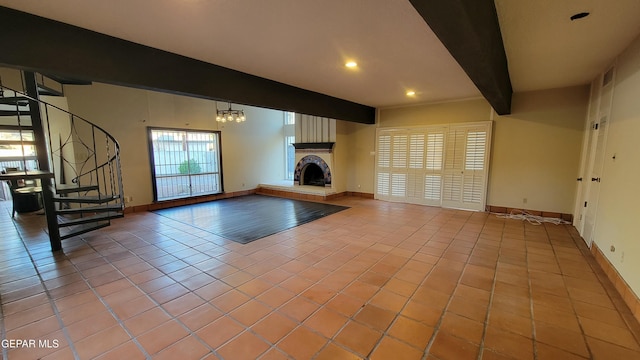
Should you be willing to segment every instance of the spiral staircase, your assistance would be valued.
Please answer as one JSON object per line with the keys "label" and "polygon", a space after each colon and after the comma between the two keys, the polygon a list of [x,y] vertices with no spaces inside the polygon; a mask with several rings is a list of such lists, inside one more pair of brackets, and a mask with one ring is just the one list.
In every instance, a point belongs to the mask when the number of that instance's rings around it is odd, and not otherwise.
{"label": "spiral staircase", "polygon": [[[55,78],[24,71],[22,75],[23,91],[0,85],[0,149],[5,149],[0,154],[0,167],[14,170],[0,176],[1,180],[36,182],[34,189],[41,193],[52,251],[62,250],[62,240],[111,225],[111,219],[123,217],[124,201],[120,157],[120,147],[116,139],[100,127],[51,103],[41,100],[42,96],[63,96],[64,84],[87,84],[66,79]],[[54,88],[44,83],[61,85]]]}

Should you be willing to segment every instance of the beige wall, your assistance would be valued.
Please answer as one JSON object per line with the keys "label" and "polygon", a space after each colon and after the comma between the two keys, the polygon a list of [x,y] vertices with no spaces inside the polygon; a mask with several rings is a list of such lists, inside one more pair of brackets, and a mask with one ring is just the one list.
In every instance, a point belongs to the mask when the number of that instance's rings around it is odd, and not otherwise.
{"label": "beige wall", "polygon": [[[508,116],[493,115],[489,104],[483,99],[472,99],[464,101],[385,109],[379,111],[377,127],[403,127],[494,120],[487,204],[492,205],[572,214],[573,209],[584,122],[589,94],[587,86],[568,88],[515,94],[513,99],[512,114]],[[349,131],[349,161],[355,165],[349,169],[348,190],[374,193],[375,160],[371,152],[375,150],[375,126],[351,124],[347,127]],[[522,202],[525,197],[528,203]]]}
{"label": "beige wall", "polygon": [[582,142],[589,92],[589,86],[576,87],[514,94],[512,106],[512,114],[508,116],[496,116],[494,126],[488,198],[488,205],[503,206],[564,213],[573,213],[574,208]]}
{"label": "beige wall", "polygon": [[[609,129],[607,138],[598,206],[596,212],[594,241],[636,294],[640,296],[640,239],[638,235],[638,227],[640,196],[639,184],[640,172],[640,37],[618,58]],[[611,245],[615,246],[615,252],[610,251]],[[616,159],[611,159],[615,153]]]}
{"label": "beige wall", "polygon": [[[284,177],[284,149],[282,133],[283,113],[279,111],[234,105],[233,107],[244,109],[248,120],[241,124],[218,124],[215,120],[215,105],[214,101],[96,83],[90,86],[67,86],[65,92],[68,99],[70,111],[91,121],[102,127],[120,142],[122,154],[122,165],[125,195],[133,197],[133,201],[127,206],[148,204],[152,202],[153,195],[147,137],[147,127],[158,127],[181,128],[200,130],[220,130],[222,146],[224,190],[230,192],[256,188],[259,183],[279,180]],[[227,107],[227,103],[220,103],[221,108]]]}
{"label": "beige wall", "polygon": [[346,160],[349,165],[345,167],[347,172],[346,181],[347,191],[360,192],[374,194],[374,184],[375,180],[374,176],[375,166],[374,156],[376,125],[366,125],[357,123],[345,122],[344,125],[348,136],[348,140],[346,144],[348,151]]}

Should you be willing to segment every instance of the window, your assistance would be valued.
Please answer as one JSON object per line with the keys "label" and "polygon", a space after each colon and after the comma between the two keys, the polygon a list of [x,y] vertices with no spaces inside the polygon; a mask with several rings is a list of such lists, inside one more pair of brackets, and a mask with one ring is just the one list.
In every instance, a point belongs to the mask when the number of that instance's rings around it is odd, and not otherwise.
{"label": "window", "polygon": [[154,190],[154,200],[158,201],[219,193],[223,192],[221,166],[220,131],[196,131],[176,129],[169,129],[149,128],[149,135],[152,171]]}
{"label": "window", "polygon": [[285,180],[293,180],[294,176],[294,172],[296,164],[295,161],[295,149],[293,145],[295,142],[295,112],[284,112],[284,135],[285,157]]}
{"label": "window", "polygon": [[32,170],[38,168],[37,161],[34,134],[32,130],[9,130],[0,130],[0,170],[11,167],[21,169]]}

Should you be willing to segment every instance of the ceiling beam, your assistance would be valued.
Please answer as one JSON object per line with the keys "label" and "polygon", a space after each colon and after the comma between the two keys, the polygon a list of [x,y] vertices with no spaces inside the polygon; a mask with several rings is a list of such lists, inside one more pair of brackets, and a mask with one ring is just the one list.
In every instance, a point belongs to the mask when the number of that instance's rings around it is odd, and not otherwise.
{"label": "ceiling beam", "polygon": [[153,90],[280,110],[369,124],[375,124],[375,108],[263,78],[124,40],[74,26],[0,6],[0,23],[2,27],[0,34],[0,65],[80,80],[101,82],[118,85]]}
{"label": "ceiling beam", "polygon": [[511,114],[511,106],[512,88],[509,75],[507,61],[495,7],[494,0],[410,0],[413,6],[452,55],[498,114],[502,115]]}

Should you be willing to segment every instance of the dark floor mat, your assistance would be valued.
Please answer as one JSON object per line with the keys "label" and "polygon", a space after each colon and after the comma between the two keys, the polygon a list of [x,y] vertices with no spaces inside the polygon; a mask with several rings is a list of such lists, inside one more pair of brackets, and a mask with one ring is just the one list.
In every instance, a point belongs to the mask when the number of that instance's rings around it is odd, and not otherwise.
{"label": "dark floor mat", "polygon": [[153,211],[157,214],[198,228],[236,242],[244,244],[326,216],[346,209],[349,207],[328,204],[257,195],[239,197]]}

